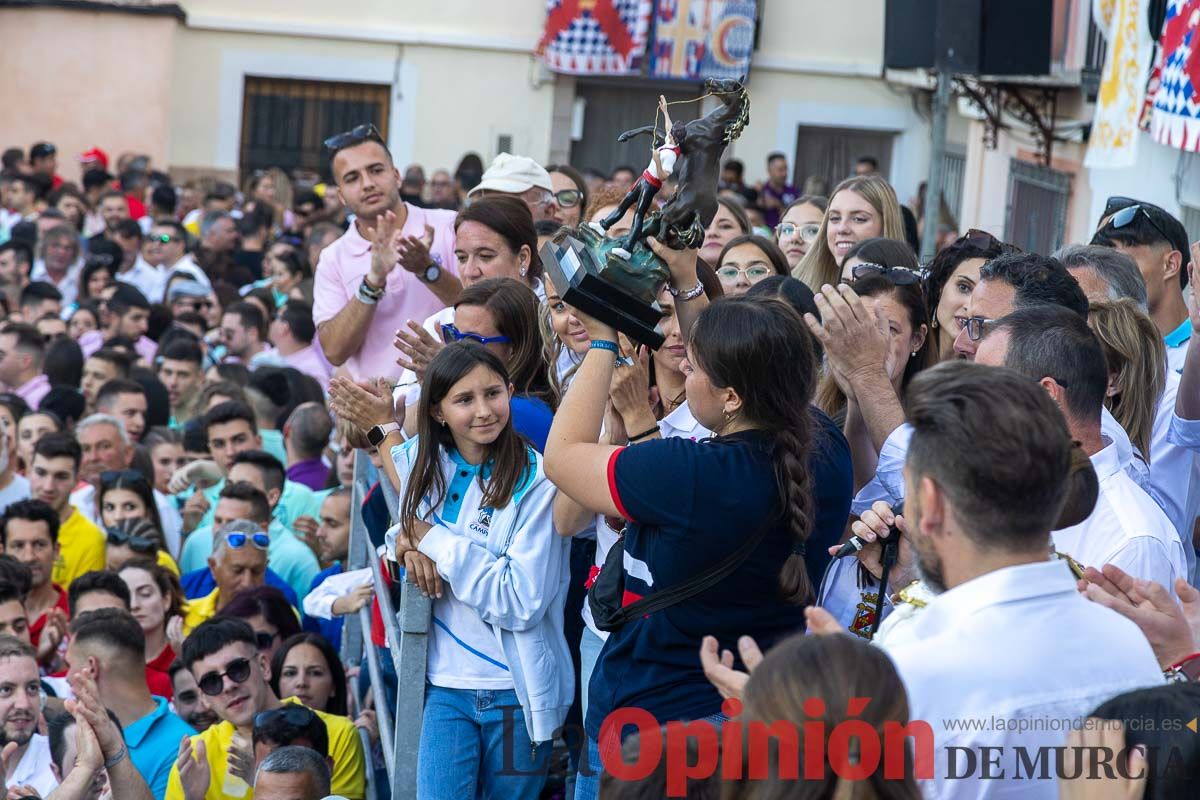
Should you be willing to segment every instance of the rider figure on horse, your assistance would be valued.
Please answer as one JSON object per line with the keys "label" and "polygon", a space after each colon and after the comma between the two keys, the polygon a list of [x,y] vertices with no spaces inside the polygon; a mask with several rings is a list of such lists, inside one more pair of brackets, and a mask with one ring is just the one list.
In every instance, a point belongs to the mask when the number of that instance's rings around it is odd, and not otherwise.
{"label": "rider figure on horse", "polygon": [[598,224],[605,232],[622,218],[631,206],[636,205],[634,217],[630,230],[621,247],[612,249],[613,254],[623,258],[629,258],[634,245],[640,239],[645,216],[650,210],[654,200],[664,183],[671,175],[682,150],[686,136],[684,123],[672,123],[664,95],[660,95],[659,108],[664,117],[667,134],[664,142],[652,150],[652,160],[641,176],[614,211]]}

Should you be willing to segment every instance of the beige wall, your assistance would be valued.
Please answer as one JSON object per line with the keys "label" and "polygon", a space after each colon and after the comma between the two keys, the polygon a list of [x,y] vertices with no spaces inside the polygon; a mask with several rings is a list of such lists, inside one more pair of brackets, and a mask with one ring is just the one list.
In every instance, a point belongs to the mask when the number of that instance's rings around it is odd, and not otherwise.
{"label": "beige wall", "polygon": [[[112,169],[119,154],[128,151],[149,154],[156,165],[166,164],[170,145],[170,94],[175,34],[180,23],[172,17],[44,8],[0,8],[0,52],[3,56],[0,72],[0,95],[7,109],[0,118],[0,141],[5,146],[18,145],[26,149],[36,140],[51,140],[59,149],[59,175],[79,183],[81,176],[74,156],[96,145],[108,152]],[[46,56],[51,45],[55,54],[51,60]]]}
{"label": "beige wall", "polygon": [[398,163],[418,160],[427,167],[444,166],[452,169],[464,152],[477,150],[486,161],[494,155],[498,135],[512,135],[513,149],[542,160],[549,157],[553,79],[526,53],[456,47],[406,45],[295,36],[239,33],[187,28],[179,37],[173,93],[171,164],[177,168],[236,169],[239,153],[244,77],[249,75],[376,83],[392,86],[389,140]]}
{"label": "beige wall", "polygon": [[824,66],[857,69],[882,73],[884,22],[884,0],[770,0],[765,3],[758,50],[754,56],[755,61],[820,64]]}
{"label": "beige wall", "polygon": [[299,33],[301,28],[310,28],[309,34],[346,38],[379,39],[411,43],[427,37],[459,41],[475,39],[495,44],[510,40],[531,51],[540,33],[545,14],[544,0],[368,0],[339,0],[334,3],[312,0],[181,0],[191,22],[197,26],[242,24],[287,26]]}

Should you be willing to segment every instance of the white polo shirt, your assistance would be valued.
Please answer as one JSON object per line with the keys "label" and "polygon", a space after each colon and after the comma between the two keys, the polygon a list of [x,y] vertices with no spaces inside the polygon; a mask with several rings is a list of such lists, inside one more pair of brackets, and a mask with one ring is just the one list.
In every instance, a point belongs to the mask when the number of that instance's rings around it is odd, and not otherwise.
{"label": "white polo shirt", "polygon": [[34,733],[24,753],[13,771],[12,775],[6,782],[6,788],[24,785],[29,785],[35,788],[44,799],[59,785],[51,769],[51,757],[48,738],[43,735]]}
{"label": "white polo shirt", "polygon": [[[907,690],[911,719],[927,721],[933,728],[935,778],[921,783],[924,798],[1020,798],[1024,800],[1057,800],[1059,791],[1052,767],[1048,780],[1033,779],[1020,765],[1019,747],[1031,761],[1044,757],[1037,749],[1064,746],[1068,727],[1110,698],[1131,690],[1162,684],[1162,673],[1148,642],[1133,622],[1080,596],[1066,562],[1051,560],[999,569],[973,579],[938,595],[910,621],[908,635],[879,643],[892,659]],[[974,773],[961,779],[946,779],[950,748],[970,748],[976,761]],[[1004,778],[980,780],[981,747],[996,747]],[[956,750],[958,769],[964,771],[963,750]]]}
{"label": "white polo shirt", "polygon": [[1093,512],[1081,523],[1052,533],[1056,550],[1069,555],[1081,564],[1099,569],[1106,564],[1114,564],[1134,577],[1158,582],[1173,592],[1174,578],[1187,576],[1186,561],[1179,536],[1164,512],[1145,491],[1135,484],[1122,468],[1115,443],[1110,444],[1090,458],[1099,482],[1099,495]]}

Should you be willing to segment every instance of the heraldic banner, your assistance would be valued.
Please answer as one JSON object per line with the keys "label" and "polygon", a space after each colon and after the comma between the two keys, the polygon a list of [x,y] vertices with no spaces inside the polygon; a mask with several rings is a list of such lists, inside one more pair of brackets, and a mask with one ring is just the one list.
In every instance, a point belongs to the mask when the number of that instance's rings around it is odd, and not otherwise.
{"label": "heraldic banner", "polygon": [[1154,107],[1151,128],[1155,140],[1162,144],[1190,152],[1200,152],[1200,41],[1197,37],[1200,24],[1200,0],[1169,0],[1160,46],[1162,50],[1162,66],[1161,83],[1154,97]]}
{"label": "heraldic banner", "polygon": [[556,72],[575,75],[640,75],[646,50],[653,0],[548,0],[545,27],[535,52],[549,68]]}
{"label": "heraldic banner", "polygon": [[649,77],[695,81],[710,77],[739,79],[748,74],[754,41],[757,0],[656,0]]}

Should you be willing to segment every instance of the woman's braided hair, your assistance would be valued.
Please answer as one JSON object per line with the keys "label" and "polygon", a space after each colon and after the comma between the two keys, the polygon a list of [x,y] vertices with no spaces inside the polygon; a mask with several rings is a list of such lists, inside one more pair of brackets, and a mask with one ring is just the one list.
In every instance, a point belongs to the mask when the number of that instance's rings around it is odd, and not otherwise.
{"label": "woman's braided hair", "polygon": [[808,462],[813,438],[813,421],[809,410],[815,383],[815,364],[811,337],[799,316],[789,304],[772,297],[744,296],[726,298],[706,308],[693,327],[691,345],[695,361],[715,386],[734,389],[743,402],[738,416],[752,427],[772,434],[776,477],[781,503],[781,513],[794,539],[794,550],[781,569],[781,590],[785,598],[799,605],[811,601],[813,590],[802,553],[812,528],[814,513]]}

